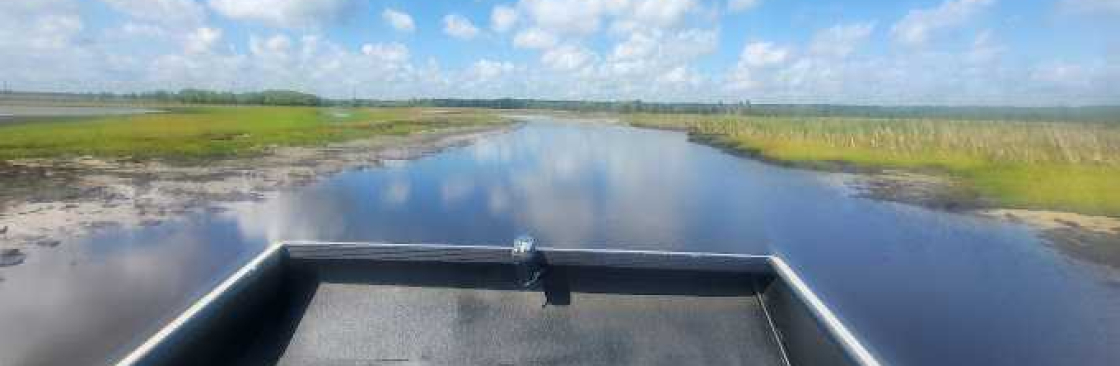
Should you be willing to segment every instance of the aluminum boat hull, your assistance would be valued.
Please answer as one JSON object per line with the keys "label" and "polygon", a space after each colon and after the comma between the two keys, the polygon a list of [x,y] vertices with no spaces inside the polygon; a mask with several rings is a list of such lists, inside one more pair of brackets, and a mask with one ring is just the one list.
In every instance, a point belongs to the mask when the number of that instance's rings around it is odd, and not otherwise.
{"label": "aluminum boat hull", "polygon": [[372,365],[522,364],[647,365],[712,364],[725,365],[879,365],[875,358],[781,259],[769,256],[671,252],[541,248],[539,252],[546,265],[539,285],[527,288],[518,280],[517,264],[508,247],[354,243],[284,243],[271,246],[122,358],[118,365]]}

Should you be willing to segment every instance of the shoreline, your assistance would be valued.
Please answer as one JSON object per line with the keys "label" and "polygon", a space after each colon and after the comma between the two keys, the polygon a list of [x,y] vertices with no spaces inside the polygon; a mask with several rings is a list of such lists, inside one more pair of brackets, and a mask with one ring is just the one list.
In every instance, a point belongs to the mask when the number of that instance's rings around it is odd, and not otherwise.
{"label": "shoreline", "polygon": [[518,123],[505,125],[458,127],[399,136],[384,136],[314,147],[277,147],[261,156],[215,160],[194,164],[171,164],[155,160],[99,159],[90,157],[57,159],[28,159],[0,162],[0,172],[10,184],[0,195],[0,250],[4,255],[0,268],[18,265],[35,251],[53,248],[106,228],[136,228],[153,226],[180,219],[191,213],[227,210],[229,205],[239,202],[264,200],[282,191],[307,186],[337,173],[378,167],[388,161],[413,160],[450,148],[468,145],[481,138],[505,133],[520,127]]}
{"label": "shoreline", "polygon": [[[521,125],[457,127],[402,136],[385,136],[315,147],[278,147],[259,157],[214,160],[203,164],[171,164],[159,161],[134,161],[123,159],[70,158],[66,159],[26,159],[0,163],[0,172],[12,182],[0,195],[0,267],[19,265],[33,251],[52,248],[105,228],[124,227],[149,227],[184,217],[193,212],[226,210],[231,203],[264,200],[280,191],[305,186],[339,172],[378,167],[387,161],[416,159],[448,148],[466,145],[480,138],[510,131]],[[699,135],[681,129],[634,126],[640,128],[686,132],[690,142],[707,145],[733,155],[787,168],[804,169],[844,175],[840,181],[858,197],[918,206],[943,211],[1026,225],[1037,231],[1040,238],[1066,254],[1079,260],[1120,270],[1120,218],[1043,210],[1001,208],[946,176],[930,172],[870,168],[842,162],[793,162],[771,159],[722,140],[719,136]]]}
{"label": "shoreline", "polygon": [[1079,261],[1107,267],[1120,272],[1120,218],[1049,210],[999,207],[964,189],[950,178],[911,172],[885,171],[876,173],[855,173],[844,183],[856,192],[856,196],[870,199],[918,206],[934,210],[956,213],[1027,226],[1037,233],[1039,238],[1065,255]]}
{"label": "shoreline", "polygon": [[632,127],[682,132],[686,133],[690,142],[706,145],[732,155],[786,168],[809,170],[846,175],[841,181],[857,197],[917,206],[940,211],[970,215],[978,217],[1025,225],[1036,231],[1041,239],[1065,255],[1079,261],[1120,271],[1120,218],[1049,210],[1001,207],[951,178],[932,171],[909,171],[861,166],[843,161],[797,162],[775,159],[764,156],[757,150],[746,149],[728,142],[719,136],[698,134],[686,129],[636,125]]}

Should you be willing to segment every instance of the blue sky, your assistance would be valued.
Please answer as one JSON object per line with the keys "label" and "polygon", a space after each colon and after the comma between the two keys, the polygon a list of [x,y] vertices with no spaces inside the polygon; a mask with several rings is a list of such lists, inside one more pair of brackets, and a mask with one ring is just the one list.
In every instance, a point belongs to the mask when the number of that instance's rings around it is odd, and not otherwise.
{"label": "blue sky", "polygon": [[787,0],[541,0],[466,1],[338,0],[5,0],[0,3],[0,76],[12,89],[123,92],[194,87],[242,91],[266,88],[296,89],[328,96],[392,99],[436,97],[510,97],[601,100],[801,102],[863,104],[955,104],[1046,105],[1118,104],[1120,95],[1120,0],[861,0],[822,2]]}

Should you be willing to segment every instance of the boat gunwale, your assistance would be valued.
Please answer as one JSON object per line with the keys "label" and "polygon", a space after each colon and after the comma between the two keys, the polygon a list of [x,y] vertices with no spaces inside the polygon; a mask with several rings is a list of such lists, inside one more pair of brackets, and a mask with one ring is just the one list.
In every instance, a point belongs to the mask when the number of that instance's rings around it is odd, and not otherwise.
{"label": "boat gunwale", "polygon": [[[333,247],[349,247],[360,248],[367,247],[390,248],[408,248],[421,249],[428,248],[432,249],[465,250],[475,249],[508,252],[511,248],[507,246],[487,245],[468,245],[421,243],[393,243],[371,242],[327,242],[305,241],[285,241],[277,244],[286,248]],[[768,260],[774,256],[770,255],[696,252],[655,250],[639,250],[590,248],[540,247],[538,250],[544,253],[585,253],[650,255],[695,258],[727,258]]]}
{"label": "boat gunwale", "polygon": [[137,365],[163,342],[172,336],[192,320],[198,317],[210,306],[246,278],[259,271],[266,260],[282,252],[283,244],[274,244],[269,246],[263,251],[203,296],[141,344],[116,363],[117,366],[124,366]]}
{"label": "boat gunwale", "polygon": [[878,366],[882,365],[879,361],[848,328],[839,318],[816,294],[784,260],[776,256],[770,256],[769,260],[779,277],[787,283],[794,293],[811,311],[816,319],[854,360],[862,366]]}
{"label": "boat gunwale", "polygon": [[[316,247],[323,248],[347,248],[420,249],[462,251],[478,250],[509,253],[510,247],[487,245],[420,244],[356,242],[283,241],[272,244],[195,302],[171,321],[116,363],[117,366],[130,366],[138,364],[162,343],[168,339],[250,275],[259,272],[267,259],[277,255],[286,255],[298,259],[320,260],[347,259],[345,255],[321,257],[301,257],[297,250]],[[688,259],[722,259],[743,260],[767,266],[775,276],[787,284],[794,294],[808,309],[816,321],[855,362],[863,366],[878,366],[883,365],[874,355],[821,299],[815,294],[810,286],[780,257],[771,255],[661,251],[657,250],[639,250],[583,248],[565,248],[546,247],[538,249],[543,253],[572,254],[609,254]],[[483,262],[496,263],[511,263],[511,256],[501,257],[489,257]],[[406,261],[410,259],[395,258],[390,260]],[[718,272],[734,272],[730,270],[722,270]],[[295,254],[290,249],[297,249]]]}

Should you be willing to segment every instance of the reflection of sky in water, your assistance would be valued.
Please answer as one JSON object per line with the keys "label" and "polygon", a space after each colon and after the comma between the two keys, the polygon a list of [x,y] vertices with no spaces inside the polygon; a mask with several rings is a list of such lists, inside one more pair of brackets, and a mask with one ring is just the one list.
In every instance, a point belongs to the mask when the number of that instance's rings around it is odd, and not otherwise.
{"label": "reflection of sky in water", "polygon": [[603,126],[538,123],[476,144],[412,162],[395,162],[382,168],[340,174],[321,183],[259,203],[238,204],[229,212],[133,232],[110,233],[30,257],[27,264],[5,271],[0,296],[0,365],[32,360],[87,364],[159,323],[268,242],[284,239],[502,244],[525,232],[536,236],[542,245],[756,253],[773,251],[783,255],[884,359],[899,364],[977,363],[982,364],[1101,364],[1120,356],[1114,346],[1120,334],[1120,289],[1102,285],[1100,273],[1068,262],[1022,228],[969,217],[849,197],[817,173],[782,169],[722,154],[713,149],[688,143],[684,134]]}
{"label": "reflection of sky in water", "polygon": [[[636,131],[613,127],[590,129],[545,124],[522,129],[510,135],[493,138],[459,150],[404,165],[375,170],[346,173],[320,185],[261,204],[244,206],[234,212],[245,235],[269,240],[292,239],[347,241],[361,240],[474,244],[504,244],[522,233],[534,234],[542,244],[555,246],[610,247],[625,246],[647,248],[734,251],[759,253],[766,251],[761,231],[746,218],[759,212],[741,204],[742,195],[723,193],[720,181],[704,183],[705,170],[719,167],[693,164],[712,153],[687,143],[683,135],[652,131]],[[723,179],[746,181],[747,175]],[[643,138],[629,138],[636,133]]]}
{"label": "reflection of sky in water", "polygon": [[169,310],[181,308],[215,284],[228,270],[260,249],[262,245],[245,242],[232,222],[200,219],[184,226],[150,228],[135,232],[112,232],[95,236],[48,251],[39,251],[26,264],[3,272],[7,280],[0,284],[0,365],[45,364],[92,365],[101,364],[114,349],[136,340],[137,335],[150,333],[174,314]]}

